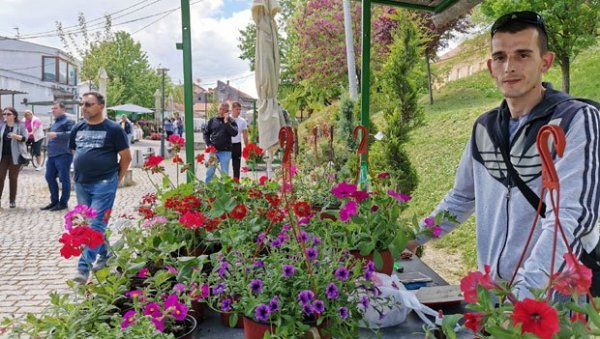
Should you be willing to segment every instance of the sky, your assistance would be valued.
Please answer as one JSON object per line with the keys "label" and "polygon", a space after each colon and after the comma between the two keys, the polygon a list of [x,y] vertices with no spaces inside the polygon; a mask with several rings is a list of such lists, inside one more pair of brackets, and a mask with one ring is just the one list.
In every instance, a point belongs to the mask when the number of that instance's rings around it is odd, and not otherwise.
{"label": "sky", "polygon": [[[174,83],[183,82],[183,62],[182,51],[176,49],[175,44],[181,41],[181,13],[180,0],[0,0],[0,36],[15,38],[18,33],[23,40],[56,48],[65,49],[56,32],[56,22],[61,22],[64,28],[78,29],[77,20],[79,13],[83,13],[88,24],[88,31],[93,32],[101,30],[104,24],[104,15],[111,14],[114,32],[122,30],[130,33],[147,54],[151,67],[165,67],[169,69],[168,73]],[[250,9],[253,0],[190,0],[193,79],[205,88],[215,87],[217,80],[230,81],[230,85],[248,94],[255,96],[254,74],[250,70],[248,62],[238,58],[240,52],[237,47],[239,31],[252,21]]]}

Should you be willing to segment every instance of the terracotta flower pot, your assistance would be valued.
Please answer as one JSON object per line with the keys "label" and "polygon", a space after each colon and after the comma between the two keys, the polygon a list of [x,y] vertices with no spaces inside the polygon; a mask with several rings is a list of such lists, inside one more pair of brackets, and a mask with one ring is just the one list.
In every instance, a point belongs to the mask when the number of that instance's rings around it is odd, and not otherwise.
{"label": "terracotta flower pot", "polygon": [[[223,312],[225,313],[220,313],[221,324],[225,327],[230,328],[230,319],[232,315],[232,313],[228,312]],[[236,323],[234,327],[235,328],[244,328],[244,323],[241,315],[239,315]]]}
{"label": "terracotta flower pot", "polygon": [[[379,251],[382,257],[383,261],[383,265],[380,269],[376,267],[376,272],[382,273],[390,275],[393,273],[394,260],[389,250],[385,250],[383,251]],[[349,252],[356,258],[363,261],[368,262],[369,260],[373,260],[373,255],[372,253],[366,256],[360,255],[360,250],[353,250]]]}
{"label": "terracotta flower pot", "polygon": [[[244,331],[244,339],[262,339],[267,332],[274,333],[275,329],[272,325],[268,324],[260,323],[254,321],[246,317],[243,317]],[[327,327],[327,321],[316,327],[312,327],[306,332],[305,339],[330,339],[332,336],[323,336],[320,331]]]}

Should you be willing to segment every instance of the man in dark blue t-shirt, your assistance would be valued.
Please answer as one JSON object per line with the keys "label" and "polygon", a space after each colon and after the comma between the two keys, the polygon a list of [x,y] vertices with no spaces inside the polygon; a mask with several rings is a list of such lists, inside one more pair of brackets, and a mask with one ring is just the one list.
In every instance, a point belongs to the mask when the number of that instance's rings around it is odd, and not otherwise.
{"label": "man in dark blue t-shirt", "polygon": [[[118,184],[124,177],[132,159],[127,138],[123,129],[115,122],[105,118],[103,114],[104,99],[101,94],[94,92],[84,93],[81,104],[85,119],[74,126],[71,132],[69,146],[74,152],[75,185],[78,203],[89,206],[97,212],[97,216],[91,222],[91,226],[94,230],[104,233],[108,222],[108,218],[113,205]],[[86,248],[79,259],[78,272],[73,280],[79,283],[86,283],[91,269],[95,271],[105,267],[108,256],[107,245],[104,244],[93,249]]]}

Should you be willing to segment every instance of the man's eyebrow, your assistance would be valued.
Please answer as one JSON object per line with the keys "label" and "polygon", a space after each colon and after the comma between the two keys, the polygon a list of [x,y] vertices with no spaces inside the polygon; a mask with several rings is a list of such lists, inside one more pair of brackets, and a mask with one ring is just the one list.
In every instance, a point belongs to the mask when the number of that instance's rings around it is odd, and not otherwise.
{"label": "man's eyebrow", "polygon": [[535,52],[531,49],[520,49],[516,50],[516,53],[531,53]]}

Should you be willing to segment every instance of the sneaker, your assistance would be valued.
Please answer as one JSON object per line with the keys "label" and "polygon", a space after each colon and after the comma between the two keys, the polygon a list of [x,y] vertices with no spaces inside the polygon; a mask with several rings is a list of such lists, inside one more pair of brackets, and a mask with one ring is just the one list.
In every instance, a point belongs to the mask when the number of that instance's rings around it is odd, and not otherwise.
{"label": "sneaker", "polygon": [[73,281],[80,284],[84,284],[87,283],[89,275],[89,273],[78,271],[74,278],[73,277]]}
{"label": "sneaker", "polygon": [[58,204],[56,203],[51,203],[39,209],[42,210],[50,210],[56,206]]}
{"label": "sneaker", "polygon": [[92,268],[92,272],[94,272],[94,273],[106,267],[107,265],[108,258],[98,258],[96,262],[94,264]]}
{"label": "sneaker", "polygon": [[57,211],[64,210],[68,208],[68,206],[64,204],[58,203],[53,207],[48,210],[51,211]]}
{"label": "sneaker", "polygon": [[16,208],[16,202],[12,201],[9,203],[10,208]]}

